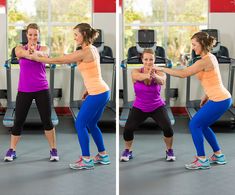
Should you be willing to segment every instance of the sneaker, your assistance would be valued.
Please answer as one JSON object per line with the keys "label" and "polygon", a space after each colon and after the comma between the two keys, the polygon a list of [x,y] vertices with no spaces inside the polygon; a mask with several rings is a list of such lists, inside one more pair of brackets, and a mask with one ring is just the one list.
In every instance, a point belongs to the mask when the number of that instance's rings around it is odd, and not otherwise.
{"label": "sneaker", "polygon": [[204,161],[203,161],[196,157],[195,161],[194,161],[190,164],[186,164],[185,166],[186,168],[191,170],[204,169],[209,169],[211,167],[210,164],[209,160],[207,159]]}
{"label": "sneaker", "polygon": [[52,150],[50,152],[50,161],[59,161],[59,157],[57,153],[57,149],[56,148],[52,148]]}
{"label": "sneaker", "polygon": [[168,151],[166,151],[166,161],[175,161],[176,159],[176,157],[174,155],[173,149],[168,149]]}
{"label": "sneaker", "polygon": [[6,162],[10,162],[14,160],[15,158],[16,160],[16,151],[13,151],[13,149],[11,147],[7,152],[4,158],[5,163]]}
{"label": "sneaker", "polygon": [[209,158],[210,163],[213,164],[218,164],[223,165],[227,163],[225,159],[225,155],[223,154],[218,155],[214,154]]}
{"label": "sneaker", "polygon": [[77,170],[78,168],[78,170],[85,169],[93,169],[94,167],[94,163],[93,159],[88,160],[88,161],[83,158],[83,157],[79,157],[81,158],[76,162],[72,164],[69,164],[70,168],[73,169]]}
{"label": "sneaker", "polygon": [[93,159],[95,164],[99,163],[105,165],[111,164],[110,163],[110,159],[108,154],[102,155],[100,155],[99,153],[93,158],[95,159]]}
{"label": "sneaker", "polygon": [[120,160],[121,161],[126,162],[133,158],[132,151],[129,151],[129,149],[125,149],[122,154]]}

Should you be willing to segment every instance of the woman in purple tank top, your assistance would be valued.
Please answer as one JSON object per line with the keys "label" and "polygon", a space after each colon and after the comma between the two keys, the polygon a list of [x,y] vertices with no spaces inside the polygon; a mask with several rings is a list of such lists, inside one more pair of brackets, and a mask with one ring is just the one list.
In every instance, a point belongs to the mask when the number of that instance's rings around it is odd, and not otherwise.
{"label": "woman in purple tank top", "polygon": [[38,62],[24,58],[30,54],[36,53],[41,56],[48,56],[48,49],[46,46],[42,46],[38,45],[39,33],[40,31],[38,25],[34,23],[28,25],[26,30],[28,43],[24,46],[17,46],[15,49],[15,53],[18,59],[19,57],[20,72],[17,97],[16,96],[16,101],[15,116],[14,125],[11,132],[11,136],[10,147],[5,156],[3,160],[7,162],[12,161],[16,158],[16,146],[20,139],[24,123],[33,100],[34,98],[36,103],[43,125],[45,132],[46,137],[49,143],[50,149],[50,161],[58,161],[59,157],[57,154],[56,144],[55,129],[52,123],[51,118],[51,100],[47,81],[46,76],[45,63]]}
{"label": "woman in purple tank top", "polygon": [[135,98],[133,105],[133,107],[130,112],[125,126],[123,135],[125,142],[125,149],[122,153],[121,160],[126,162],[133,158],[132,150],[132,146],[134,138],[134,132],[139,125],[143,122],[149,117],[153,118],[161,129],[163,130],[165,145],[166,143],[166,161],[174,161],[175,158],[172,147],[173,141],[173,129],[166,109],[165,104],[160,95],[161,87],[165,82],[166,78],[165,74],[161,72],[156,70],[154,67],[155,54],[152,49],[145,49],[142,55],[142,60],[144,67],[137,69],[132,70],[132,79],[134,84]]}

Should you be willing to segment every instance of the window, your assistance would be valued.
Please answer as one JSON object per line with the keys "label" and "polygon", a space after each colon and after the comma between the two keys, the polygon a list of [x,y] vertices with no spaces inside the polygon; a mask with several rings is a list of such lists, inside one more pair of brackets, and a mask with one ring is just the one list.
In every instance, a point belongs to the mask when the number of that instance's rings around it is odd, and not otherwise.
{"label": "window", "polygon": [[19,44],[20,40],[20,32],[29,23],[36,22],[40,27],[40,41],[42,45],[46,45],[50,48],[51,52],[51,56],[58,56],[63,54],[72,52],[74,49],[73,31],[72,30],[74,26],[81,22],[91,23],[92,7],[92,0],[69,0],[69,4],[67,0],[39,0],[41,1],[33,0],[30,1],[26,0],[8,0],[8,54],[10,55],[12,48]]}
{"label": "window", "polygon": [[157,41],[157,45],[164,47],[167,55],[169,59],[173,60],[174,65],[180,64],[180,56],[185,53],[190,53],[191,44],[190,39],[193,34],[199,30],[207,28],[208,20],[208,2],[203,0],[193,1],[195,0],[145,0],[143,4],[142,0],[124,0],[124,27],[125,47],[124,55],[127,56],[127,51],[131,46],[135,45],[136,39],[136,31],[139,29],[154,29],[156,32]]}

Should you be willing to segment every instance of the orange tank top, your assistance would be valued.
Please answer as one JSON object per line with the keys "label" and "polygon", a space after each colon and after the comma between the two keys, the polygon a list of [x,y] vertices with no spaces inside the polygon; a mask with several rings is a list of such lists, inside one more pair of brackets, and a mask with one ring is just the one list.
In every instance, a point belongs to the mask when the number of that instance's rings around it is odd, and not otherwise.
{"label": "orange tank top", "polygon": [[84,84],[87,90],[89,95],[95,95],[103,93],[109,90],[109,88],[102,78],[101,73],[100,63],[96,60],[95,61],[89,62],[82,62],[78,65],[78,69],[80,72],[83,78],[84,82]]}
{"label": "orange tank top", "polygon": [[205,93],[209,98],[209,100],[216,101],[214,102],[222,101],[231,97],[231,95],[229,92],[224,86],[222,82],[221,75],[219,69],[219,65],[217,60],[215,56],[211,54],[208,54],[210,58],[214,65],[214,69],[209,71],[202,71],[196,74],[197,77],[200,81]]}

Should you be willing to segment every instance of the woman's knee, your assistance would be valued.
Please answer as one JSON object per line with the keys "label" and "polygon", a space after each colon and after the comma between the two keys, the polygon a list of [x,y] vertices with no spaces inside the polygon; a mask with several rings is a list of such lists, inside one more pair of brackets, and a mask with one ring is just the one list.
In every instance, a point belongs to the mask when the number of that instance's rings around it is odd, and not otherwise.
{"label": "woman's knee", "polygon": [[134,139],[134,131],[132,127],[130,126],[125,126],[123,134],[123,137],[125,141],[130,141]]}
{"label": "woman's knee", "polygon": [[54,127],[51,121],[46,122],[48,123],[44,123],[44,129],[45,131],[49,131],[54,129]]}
{"label": "woman's knee", "polygon": [[20,136],[22,131],[22,127],[13,127],[11,130],[11,134],[15,136]]}
{"label": "woman's knee", "polygon": [[75,127],[78,133],[79,129],[82,129],[87,127],[87,124],[84,119],[83,119],[79,117],[78,116],[75,123]]}
{"label": "woman's knee", "polygon": [[171,138],[169,137],[173,137],[174,133],[173,129],[171,128],[167,129],[166,129],[163,131],[164,137]]}
{"label": "woman's knee", "polygon": [[189,128],[191,132],[192,132],[199,127],[199,125],[198,121],[193,118],[192,118],[190,122],[189,123]]}
{"label": "woman's knee", "polygon": [[87,128],[91,131],[92,131],[98,128],[97,123],[92,123],[94,124],[87,124]]}
{"label": "woman's knee", "polygon": [[20,136],[23,129],[24,122],[17,120],[15,120],[14,123],[14,125],[11,130],[11,134],[15,136]]}

